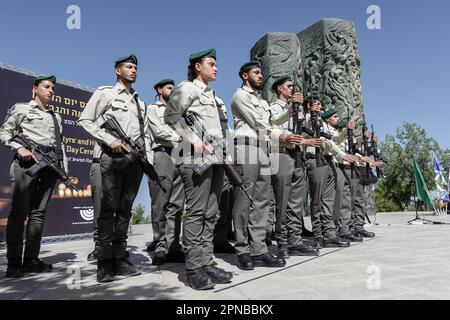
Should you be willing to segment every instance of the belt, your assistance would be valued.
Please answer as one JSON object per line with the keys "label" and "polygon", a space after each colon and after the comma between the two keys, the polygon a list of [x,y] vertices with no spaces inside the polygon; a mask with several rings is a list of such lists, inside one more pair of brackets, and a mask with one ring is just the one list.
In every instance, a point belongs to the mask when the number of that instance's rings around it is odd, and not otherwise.
{"label": "belt", "polygon": [[306,153],[306,158],[307,160],[311,160],[316,158],[316,154],[308,153]]}
{"label": "belt", "polygon": [[93,163],[100,163],[101,161],[101,159],[99,158],[93,158]]}
{"label": "belt", "polygon": [[351,165],[347,165],[340,163],[339,162],[338,166],[340,169],[345,170],[350,170],[352,169]]}
{"label": "belt", "polygon": [[[244,137],[244,139],[240,138],[235,138],[234,140],[234,144],[237,145],[241,145],[243,144],[247,146],[253,146],[260,147],[261,145],[260,140],[254,138]],[[269,142],[264,143],[267,144],[264,146],[269,146]]]}
{"label": "belt", "polygon": [[277,153],[281,153],[286,154],[292,156],[295,154],[295,150],[293,149],[289,149],[284,147],[280,147],[279,149],[278,147]]}
{"label": "belt", "polygon": [[172,153],[173,147],[158,146],[159,147],[154,148],[153,151],[156,152],[165,152],[169,154],[170,155]]}

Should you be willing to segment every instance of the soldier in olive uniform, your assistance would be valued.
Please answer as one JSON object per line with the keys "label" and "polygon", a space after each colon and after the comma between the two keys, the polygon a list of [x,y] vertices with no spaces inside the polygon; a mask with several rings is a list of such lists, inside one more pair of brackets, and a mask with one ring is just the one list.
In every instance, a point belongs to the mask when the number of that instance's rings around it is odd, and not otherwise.
{"label": "soldier in olive uniform", "polygon": [[[100,212],[97,219],[98,231],[98,240],[95,245],[98,257],[97,274],[97,282],[104,282],[113,281],[115,276],[132,276],[140,274],[140,270],[131,264],[126,258],[127,233],[132,213],[131,214],[132,205],[138,192],[143,173],[141,166],[137,161],[133,161],[124,155],[130,151],[125,143],[100,126],[108,119],[114,117],[129,138],[136,141],[145,139],[146,150],[149,158],[149,138],[143,133],[148,126],[148,121],[146,117],[146,108],[144,102],[139,99],[137,93],[132,87],[137,75],[137,58],[133,55],[117,59],[115,63],[115,73],[117,77],[117,82],[115,86],[100,87],[96,90],[83,111],[78,122],[96,141],[93,162],[100,164],[101,184],[101,195]],[[97,185],[93,190],[98,193],[99,189]]]}
{"label": "soldier in olive uniform", "polygon": [[[214,230],[219,214],[219,204],[223,183],[224,172],[220,165],[209,165],[202,174],[193,170],[206,159],[201,155],[218,151],[211,148],[211,143],[222,141],[225,135],[221,126],[221,120],[224,116],[222,111],[216,100],[214,91],[209,87],[209,83],[216,80],[217,74],[216,53],[215,48],[191,54],[189,58],[188,80],[182,82],[173,91],[166,108],[164,117],[166,123],[172,127],[178,135],[183,137],[182,148],[182,157],[176,161],[180,163],[179,169],[184,184],[186,200],[186,210],[183,225],[183,248],[185,253],[186,267],[186,284],[196,290],[205,290],[214,288],[215,284],[229,283],[232,278],[232,273],[214,266],[213,255],[213,244]],[[206,132],[206,136],[197,128],[191,127],[186,119],[188,116],[196,118],[199,124]]]}
{"label": "soldier in olive uniform", "polygon": [[184,207],[185,198],[183,184],[179,170],[171,156],[173,149],[183,139],[172,128],[165,123],[164,118],[164,114],[169,97],[173,90],[175,85],[174,80],[168,79],[164,79],[155,84],[154,88],[157,92],[158,100],[153,104],[148,106],[148,116],[152,140],[151,146],[154,153],[153,158],[153,165],[166,191],[165,193],[155,181],[149,179],[149,187],[152,203],[152,212],[151,210],[153,235],[156,243],[155,253],[152,259],[152,265],[160,265],[166,262],[184,262],[184,256],[181,250],[179,239],[181,228],[181,217]]}
{"label": "soldier in olive uniform", "polygon": [[[302,163],[295,163],[296,150],[295,145],[285,143],[276,148],[272,148],[271,159],[272,164],[277,161],[277,170],[273,172],[272,181],[276,202],[276,222],[275,235],[278,245],[278,252],[280,256],[286,259],[291,255],[296,256],[301,256],[318,255],[318,249],[303,244],[302,236],[305,187],[305,176],[303,159],[298,158]],[[293,82],[289,76],[282,76],[275,80],[272,87],[276,94],[278,99],[270,106],[270,123],[282,130],[290,131],[294,127],[288,114],[292,114],[292,107],[294,103],[300,106],[303,102],[303,95],[300,93],[293,94]],[[302,139],[301,145],[320,146],[323,142],[319,139]],[[288,109],[288,113],[284,112]],[[303,114],[300,110],[299,114]]]}
{"label": "soldier in olive uniform", "polygon": [[250,195],[254,200],[254,206],[251,208],[249,199],[241,193],[237,195],[233,210],[233,218],[236,239],[235,248],[238,258],[238,267],[243,270],[252,270],[255,266],[276,267],[283,267],[286,263],[285,259],[269,254],[265,240],[270,204],[271,165],[268,151],[271,139],[285,143],[296,144],[301,143],[301,137],[275,127],[269,123],[270,113],[270,108],[267,102],[261,98],[258,92],[262,85],[262,75],[261,66],[258,61],[251,61],[246,63],[240,68],[239,75],[243,82],[242,87],[237,90],[232,99],[232,108],[234,117],[236,154],[235,162],[242,171],[244,182]]}
{"label": "soldier in olive uniform", "polygon": [[[319,159],[319,163],[317,163],[316,156],[316,148],[308,146],[306,149],[307,167],[307,173],[309,182],[311,201],[311,219],[315,241],[316,248],[333,247],[348,247],[350,243],[339,238],[336,231],[336,227],[333,221],[332,212],[334,208],[335,196],[335,185],[332,161],[332,156],[337,155],[348,158],[346,154],[340,151],[333,141],[320,135],[324,143],[320,150]],[[310,128],[313,128],[311,112],[321,112],[321,102],[315,99],[311,99],[306,105],[306,122]],[[322,128],[322,123],[321,119],[313,120],[320,122],[316,125]]]}
{"label": "soldier in olive uniform", "polygon": [[[356,176],[356,172],[352,172],[352,165],[358,160],[364,161],[363,157],[357,153],[352,158],[352,163],[339,156],[334,156],[333,158],[335,169],[336,197],[335,201],[338,203],[335,206],[337,212],[334,217],[335,223],[339,230],[339,236],[343,239],[352,242],[360,242],[364,239],[358,236],[356,236],[351,232],[352,220],[352,203],[351,180]],[[348,136],[347,127],[340,131],[339,132],[338,125],[340,119],[335,108],[331,107],[322,114],[322,118],[325,122],[326,131],[332,135],[332,139],[338,146],[343,153],[352,152],[354,150],[349,150],[348,143]],[[346,126],[353,131],[355,128],[355,124],[352,120]]]}
{"label": "soldier in olive uniform", "polygon": [[[34,99],[29,102],[16,104],[10,109],[7,117],[0,129],[0,142],[16,153],[10,169],[10,174],[12,185],[12,198],[11,209],[6,228],[8,265],[7,270],[7,277],[14,278],[22,277],[26,273],[35,273],[48,272],[52,270],[52,265],[45,263],[38,258],[39,254],[46,210],[56,182],[56,176],[49,167],[42,168],[35,176],[31,176],[26,173],[37,161],[36,157],[31,151],[18,143],[9,140],[16,134],[20,134],[48,154],[52,154],[55,162],[67,171],[67,160],[62,142],[62,121],[60,116],[49,109],[48,103],[53,97],[56,80],[54,76],[40,76],[35,78],[32,88]],[[28,216],[25,249],[23,251],[23,244],[24,222]]]}
{"label": "soldier in olive uniform", "polygon": [[[367,210],[367,203],[368,201],[365,190],[366,188],[370,187],[370,181],[368,181],[367,170],[366,164],[362,161],[358,163],[356,169],[359,173],[359,178],[355,180],[352,184],[354,195],[355,196],[353,206],[352,208],[353,220],[354,221],[352,230],[353,234],[360,236],[364,238],[371,238],[375,237],[375,233],[368,231],[364,229],[365,221],[365,217]],[[370,137],[371,133],[369,130],[363,133],[366,137]]]}

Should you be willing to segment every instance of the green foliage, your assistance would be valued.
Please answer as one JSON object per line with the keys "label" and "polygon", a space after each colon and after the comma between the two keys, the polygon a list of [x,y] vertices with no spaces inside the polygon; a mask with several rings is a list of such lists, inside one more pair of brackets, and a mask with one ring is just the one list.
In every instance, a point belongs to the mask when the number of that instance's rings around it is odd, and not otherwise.
{"label": "green foliage", "polygon": [[131,222],[133,225],[140,224],[147,224],[151,223],[151,217],[149,216],[145,216],[145,207],[140,204],[141,205],[139,205],[133,209],[132,213],[132,217]]}
{"label": "green foliage", "polygon": [[438,143],[433,139],[427,136],[425,130],[416,124],[405,122],[402,128],[398,128],[395,136],[387,135],[385,141],[380,145],[383,157],[388,163],[383,169],[384,178],[380,180],[377,186],[374,197],[376,206],[378,211],[405,211],[411,204],[411,200],[416,194],[412,160],[413,154],[417,157],[418,164],[421,169],[428,187],[430,191],[434,189],[434,172],[430,154],[433,149],[440,159],[444,163],[444,167],[450,166],[450,150],[441,150]]}

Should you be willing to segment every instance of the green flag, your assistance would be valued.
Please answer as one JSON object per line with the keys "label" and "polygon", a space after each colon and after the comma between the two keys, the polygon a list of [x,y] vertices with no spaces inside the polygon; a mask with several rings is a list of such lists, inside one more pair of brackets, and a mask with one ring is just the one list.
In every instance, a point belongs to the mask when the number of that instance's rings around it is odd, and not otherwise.
{"label": "green flag", "polygon": [[426,204],[431,205],[433,205],[432,201],[430,198],[427,186],[426,185],[423,175],[417,163],[417,161],[415,155],[413,155],[413,163],[415,178],[417,199],[420,200]]}

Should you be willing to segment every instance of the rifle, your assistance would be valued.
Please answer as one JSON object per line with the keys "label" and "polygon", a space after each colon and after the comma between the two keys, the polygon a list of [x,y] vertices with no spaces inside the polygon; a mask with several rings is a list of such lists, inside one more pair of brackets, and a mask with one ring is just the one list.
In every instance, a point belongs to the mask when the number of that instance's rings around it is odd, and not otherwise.
{"label": "rifle", "polygon": [[[201,176],[213,165],[221,164],[228,178],[232,185],[239,187],[241,191],[245,194],[250,201],[250,208],[253,208],[254,200],[243,187],[244,183],[243,179],[235,169],[232,163],[225,157],[217,155],[217,150],[222,150],[222,145],[214,137],[210,136],[195,115],[189,112],[185,112],[183,116],[187,125],[191,127],[193,131],[202,137],[206,137],[203,142],[208,146],[212,153],[209,154],[203,157],[201,162],[193,167],[194,174]],[[227,145],[225,137],[223,141],[225,150],[226,150]]]}
{"label": "rifle", "polygon": [[[312,136],[317,139],[321,137],[322,135],[321,129],[322,123],[318,112],[312,111],[310,111],[311,117],[311,123],[313,134]],[[324,165],[322,162],[321,157],[321,152],[320,147],[316,147],[315,149],[315,153],[316,167],[320,167]],[[310,102],[311,106],[317,99],[315,98],[311,98]]]}
{"label": "rifle", "polygon": [[[372,130],[371,137],[371,153],[374,157],[375,161],[379,161],[380,159],[380,155],[378,151],[378,148],[377,143],[374,139],[375,134],[373,125],[371,125],[371,132]],[[376,166],[376,170],[377,178],[379,178],[382,176],[382,172],[380,168]]]}
{"label": "rifle", "polygon": [[[363,133],[362,131],[363,140],[364,154],[365,156],[369,156],[370,155],[369,150],[368,141],[368,137],[366,137],[364,133],[368,130],[365,118],[365,116],[363,113]],[[366,163],[366,172],[369,179],[370,179],[371,175],[370,163]]]}
{"label": "rifle", "polygon": [[25,173],[31,177],[33,177],[41,170],[48,167],[52,170],[55,175],[69,187],[76,191],[79,191],[74,184],[70,180],[68,175],[62,167],[58,163],[57,157],[55,152],[46,153],[38,146],[26,138],[22,135],[16,133],[8,142],[15,142],[21,145],[27,149],[31,151],[38,161],[25,172]]}
{"label": "rifle", "polygon": [[[305,126],[304,121],[306,120],[299,118],[300,112],[300,104],[296,103],[292,103],[293,111],[293,133],[297,135],[302,135],[302,130]],[[299,168],[303,166],[305,162],[304,159],[304,153],[300,145],[296,145],[294,149],[294,158],[295,168]],[[293,72],[293,87],[292,94],[298,93],[297,86],[297,80],[295,76],[295,72]]]}
{"label": "rifle", "polygon": [[[348,152],[350,155],[354,155],[355,148],[354,147],[354,142],[353,129],[349,129],[347,128],[348,150]],[[351,168],[351,179],[354,179],[355,164],[353,163],[350,164]],[[350,119],[350,113],[349,106],[347,106],[347,112],[348,122]]]}
{"label": "rifle", "polygon": [[125,154],[127,158],[131,161],[137,160],[143,171],[147,175],[149,179],[154,180],[162,190],[165,194],[168,191],[164,188],[158,175],[152,164],[149,163],[146,157],[145,148],[145,141],[143,136],[139,137],[136,142],[127,136],[114,116],[112,116],[99,127],[106,130],[107,130],[117,138],[123,141],[131,151]]}

